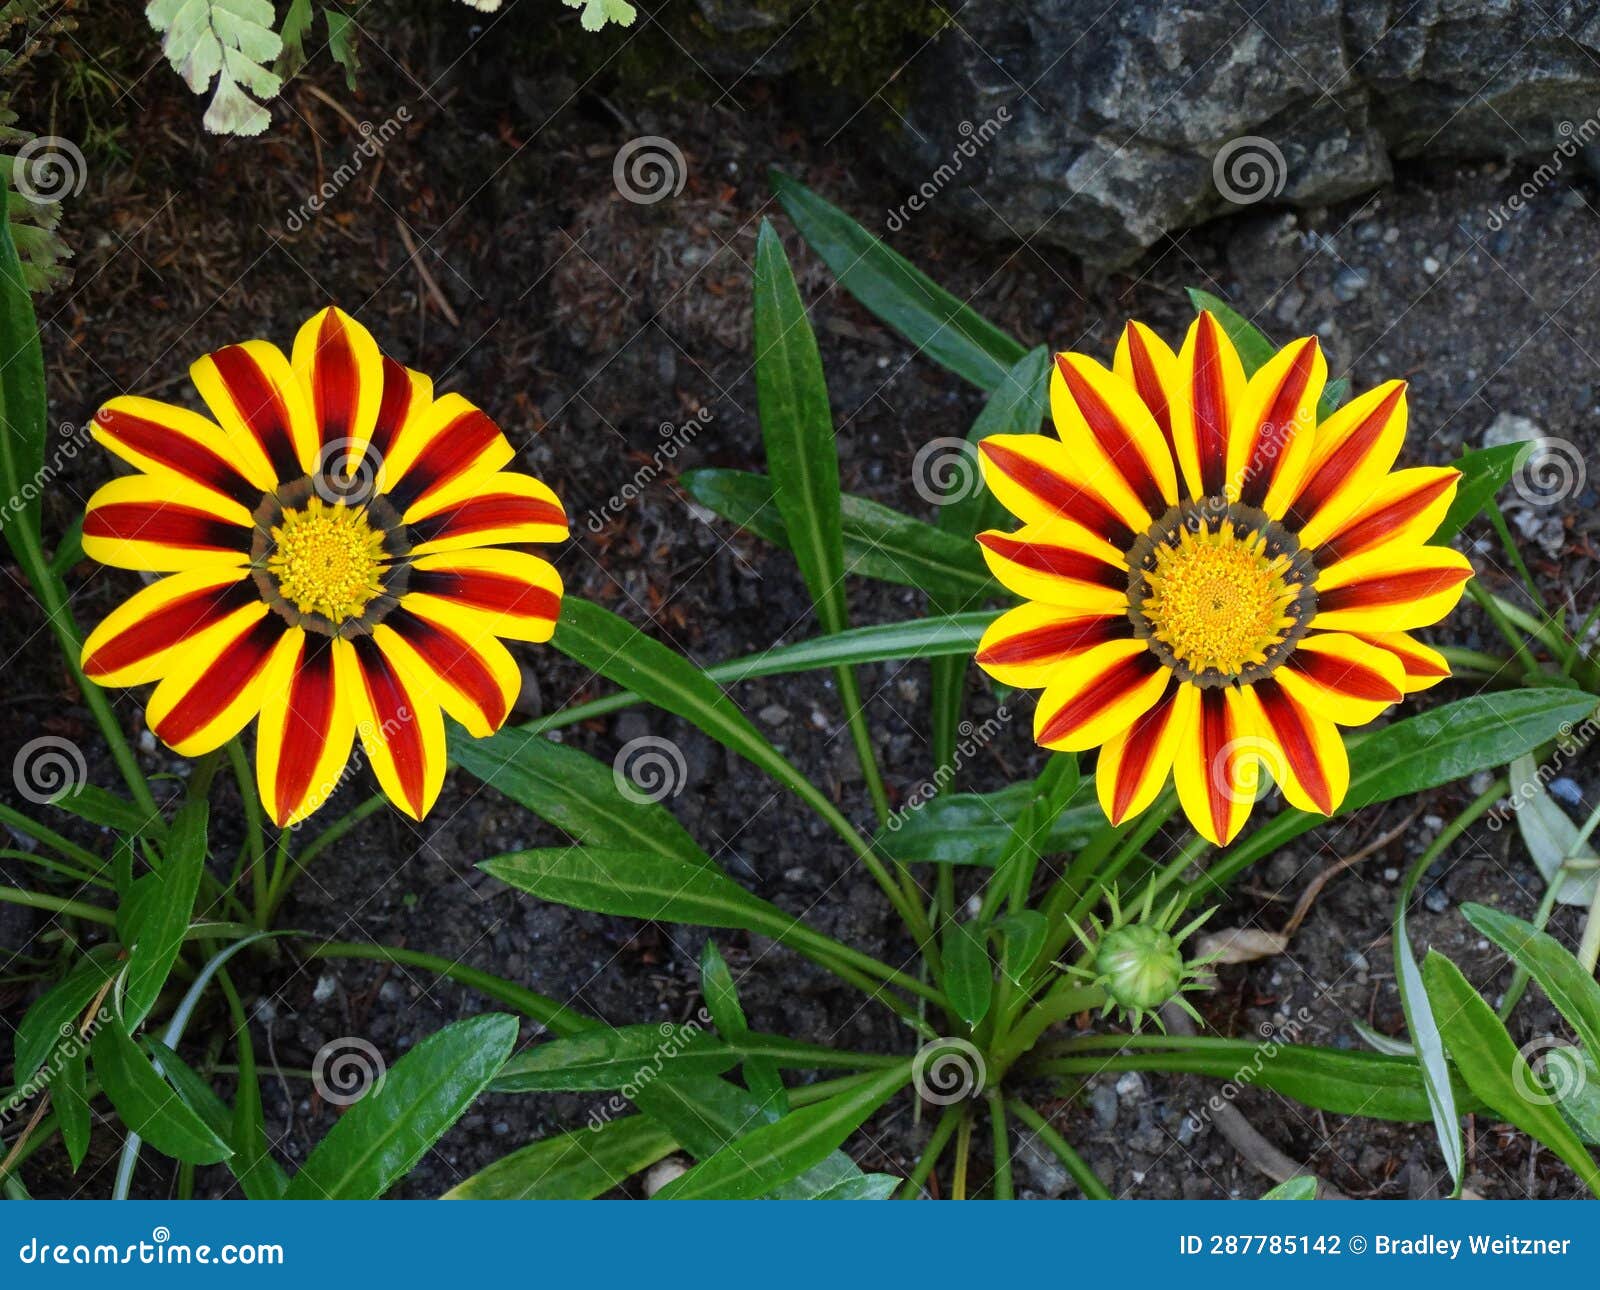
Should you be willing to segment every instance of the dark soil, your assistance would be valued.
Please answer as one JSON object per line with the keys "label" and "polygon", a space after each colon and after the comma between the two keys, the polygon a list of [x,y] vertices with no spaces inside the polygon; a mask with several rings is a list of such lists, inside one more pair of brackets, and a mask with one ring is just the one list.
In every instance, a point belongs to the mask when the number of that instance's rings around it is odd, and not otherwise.
{"label": "dark soil", "polygon": [[[611,99],[605,82],[512,75],[493,39],[468,40],[464,25],[447,36],[393,36],[369,52],[357,97],[322,68],[291,87],[262,140],[197,139],[199,108],[164,65],[121,72],[137,102],[117,156],[100,154],[64,228],[77,253],[74,283],[41,302],[56,431],[67,438],[114,392],[187,400],[186,364],[209,348],[259,334],[287,346],[300,320],[332,300],[360,315],[390,351],[491,411],[574,516],[574,539],[556,556],[570,591],[605,604],[701,663],[732,658],[817,631],[792,559],[698,510],[673,483],[690,466],[762,467],[748,345],[750,259],[759,220],[772,217],[793,255],[823,348],[847,489],[926,516],[909,480],[912,455],[930,437],[964,434],[982,402],[977,391],[924,361],[846,296],[792,233],[768,193],[765,168],[780,165],[871,225],[906,196],[874,158],[882,111],[815,129],[800,88],[752,81],[675,102]],[[1592,187],[1554,185],[1495,233],[1485,223],[1521,175],[1456,169],[1408,171],[1383,195],[1331,211],[1247,213],[1162,246],[1135,273],[1095,279],[1052,250],[980,242],[934,207],[893,238],[898,249],[1027,342],[1107,353],[1128,315],[1177,335],[1189,317],[1185,285],[1223,293],[1281,339],[1314,329],[1359,389],[1398,374],[1411,378],[1411,461],[1440,464],[1480,442],[1497,413],[1521,415],[1595,459],[1600,299],[1587,287],[1600,253]],[[702,931],[576,913],[511,893],[474,867],[489,855],[560,840],[556,832],[459,771],[421,828],[385,808],[302,878],[281,922],[332,938],[418,948],[494,972],[616,1023],[681,1019],[695,1011]],[[1475,790],[1465,783],[1329,824],[1249,872],[1213,925],[1279,928],[1312,876],[1422,808],[1403,836],[1329,884],[1285,955],[1224,972],[1198,1006],[1220,1034],[1253,1035],[1301,1016],[1300,1041],[1360,1047],[1350,1020],[1401,1030],[1389,935],[1398,874]],[[805,809],[691,727],[643,708],[566,732],[567,740],[604,761],[639,734],[665,735],[685,752],[689,781],[670,805],[694,836],[742,883],[861,949],[899,963],[912,953],[868,878]],[[298,1072],[334,1037],[364,1036],[389,1059],[486,1000],[428,974],[358,962],[302,961],[291,943],[236,967],[263,1067],[267,1125],[284,1162],[297,1163],[335,1119]],[[1257,1195],[1269,1185],[1215,1130],[1183,1128],[1215,1086],[1191,1078],[1104,1076],[1085,1088],[1032,1091],[1117,1194],[1146,1197]],[[1238,1104],[1264,1136],[1352,1196],[1428,1196],[1448,1185],[1431,1128],[1326,1116],[1248,1089]],[[780,947],[719,934],[754,1027],[857,1048],[904,1050],[911,1037],[891,1016]],[[1541,887],[1513,830],[1477,830],[1453,847],[1414,912],[1414,939],[1450,954],[1493,996],[1509,974],[1458,913],[1468,899],[1531,915]],[[11,678],[0,760],[42,731],[81,742],[97,785],[117,782],[17,570],[5,568],[0,645]],[[774,741],[865,827],[871,812],[830,681],[817,674],[744,684],[735,695]],[[487,1098],[419,1165],[399,1194],[434,1196],[513,1148],[584,1120],[593,1102],[575,1094]],[[864,669],[872,723],[896,800],[931,776],[925,665]],[[1585,612],[1592,602],[1594,493],[1584,490],[1553,512],[1522,512],[1526,556],[1549,594]],[[1479,1119],[1469,1136],[1471,1188],[1489,1196],[1573,1196],[1578,1184],[1526,1138]],[[649,207],[619,198],[611,166],[620,145],[644,133],[670,137],[689,161],[683,192]],[[523,648],[525,718],[597,696],[608,687],[549,649]],[[899,1101],[847,1148],[864,1168],[905,1174],[927,1132]],[[47,1154],[28,1168],[35,1195],[105,1196],[120,1143],[107,1122],[77,1176]],[[289,219],[361,141],[353,122],[389,120],[404,107],[406,128],[308,220]],[[61,534],[113,465],[92,449],[67,462],[46,502],[46,535]],[[1037,764],[1021,722],[963,770],[965,788],[996,788]],[[70,575],[77,619],[92,624],[137,585],[134,576],[82,563]],[[635,501],[608,507],[664,437],[703,409],[707,424]],[[923,613],[919,594],[859,580],[850,587],[855,622],[890,622]],[[50,920],[0,904],[0,946],[54,955]],[[143,734],[140,693],[118,694],[117,709],[168,792],[188,770]],[[1017,1183],[1025,1195],[1076,1194],[1053,1158],[1022,1150]],[[1498,592],[1515,594],[1487,528],[1469,535],[1480,574]],[[219,790],[215,854],[230,859],[240,838],[236,800]],[[1517,1014],[1519,1040],[1560,1024],[1535,993]],[[146,1156],[138,1190],[169,1195],[174,1173]],[[1492,649],[1464,610],[1449,629],[1455,642]],[[5,1017],[20,1017],[29,987],[0,984]],[[372,790],[360,779],[326,810],[330,820]],[[199,1193],[229,1194],[228,1176],[202,1169]],[[1554,927],[1571,945],[1578,915],[1563,910]],[[148,62],[154,50],[133,25],[126,35]],[[973,711],[994,704],[974,673]],[[1570,773],[1591,794],[1597,777],[1583,764]]]}

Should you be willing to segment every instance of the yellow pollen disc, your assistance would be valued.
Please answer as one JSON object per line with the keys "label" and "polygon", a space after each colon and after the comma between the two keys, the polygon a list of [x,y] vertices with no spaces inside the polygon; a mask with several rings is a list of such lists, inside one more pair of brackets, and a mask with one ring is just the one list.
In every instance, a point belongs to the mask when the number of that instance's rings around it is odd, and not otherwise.
{"label": "yellow pollen disc", "polygon": [[1237,675],[1249,665],[1266,663],[1269,651],[1282,640],[1295,623],[1289,611],[1302,588],[1286,557],[1268,555],[1264,536],[1224,519],[1216,528],[1182,529],[1174,542],[1155,547],[1155,567],[1144,574],[1149,590],[1140,608],[1156,639],[1166,645],[1174,657],[1197,673],[1211,671]]}
{"label": "yellow pollen disc", "polygon": [[276,579],[281,596],[303,613],[321,614],[336,624],[361,615],[370,601],[382,593],[381,576],[385,566],[384,532],[372,526],[362,510],[342,505],[330,505],[314,495],[303,509],[285,510],[280,523],[271,529],[275,549],[266,562],[267,571]]}

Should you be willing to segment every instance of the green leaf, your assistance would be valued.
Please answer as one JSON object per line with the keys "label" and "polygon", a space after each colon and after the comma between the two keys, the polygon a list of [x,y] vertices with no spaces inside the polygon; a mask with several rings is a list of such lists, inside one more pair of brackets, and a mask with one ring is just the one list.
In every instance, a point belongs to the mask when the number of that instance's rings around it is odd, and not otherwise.
{"label": "green leaf", "polygon": [[776,196],[808,245],[821,256],[846,290],[867,309],[898,332],[929,358],[983,389],[994,389],[1025,353],[1023,347],[839,210],[787,175],[773,169],[769,175]]}
{"label": "green leaf", "polygon": [[847,1179],[814,1196],[815,1200],[888,1200],[904,1181],[892,1175],[878,1174],[864,1174],[860,1177]]}
{"label": "green leaf", "polygon": [[844,1094],[791,1113],[744,1134],[657,1192],[656,1199],[747,1199],[761,1196],[814,1167],[839,1148],[855,1129],[910,1080],[910,1062],[904,1062]]}
{"label": "green leaf", "polygon": [[163,36],[162,49],[172,67],[195,94],[202,94],[215,82],[215,91],[203,123],[211,133],[252,136],[261,133],[271,121],[268,112],[248,96],[269,100],[277,95],[283,82],[267,65],[277,60],[283,49],[281,38],[271,29],[276,17],[270,0],[149,0],[145,13],[152,27]]}
{"label": "green leaf", "polygon": [[1443,520],[1429,542],[1435,545],[1448,545],[1482,510],[1515,473],[1518,459],[1527,446],[1523,443],[1512,443],[1466,452],[1452,464],[1461,472],[1455,496]]}
{"label": "green leaf", "polygon": [[[35,483],[43,474],[47,419],[44,371],[38,327],[8,215],[0,220],[0,353],[7,357],[0,365],[0,494],[10,510],[2,531],[25,570],[33,566],[25,552],[35,552],[40,544],[40,490]],[[13,200],[9,185],[0,184],[0,204]]]}
{"label": "green leaf", "polygon": [[455,1022],[420,1042],[388,1070],[382,1085],[371,1090],[336,1122],[290,1182],[285,1199],[377,1199],[387,1192],[469,1107],[499,1071],[517,1040],[519,1028],[516,1018],[501,1014],[487,1014]]}
{"label": "green leaf", "polygon": [[1590,1053],[1600,1054],[1600,985],[1580,961],[1549,934],[1518,918],[1480,904],[1467,903],[1461,911],[1471,925],[1506,952],[1541,987]]}
{"label": "green leaf", "polygon": [[981,929],[973,925],[953,922],[947,926],[943,950],[944,985],[946,996],[958,1015],[969,1025],[976,1026],[987,1014],[991,1003],[993,983],[993,973]]}
{"label": "green leaf", "polygon": [[[1546,790],[1545,777],[1549,772],[1538,764],[1531,753],[1512,759],[1509,771],[1508,797],[1514,804],[1518,830],[1533,861],[1547,883],[1554,882],[1569,859],[1593,863],[1600,859],[1588,841],[1581,839],[1578,827]],[[1555,898],[1559,903],[1587,907],[1593,903],[1600,876],[1592,867],[1586,872],[1575,866],[1561,878]]]}
{"label": "green leaf", "polygon": [[1034,910],[1020,910],[994,921],[989,932],[1001,940],[1000,969],[1014,984],[1020,986],[1042,951],[1048,932],[1048,921],[1042,913]]}
{"label": "green leaf", "polygon": [[86,1156],[91,1137],[91,1117],[86,1088],[87,1045],[81,1044],[66,1050],[55,1078],[51,1083],[51,1101],[73,1171],[77,1172]]}
{"label": "green leaf", "polygon": [[248,1025],[240,1025],[236,1040],[239,1071],[232,1120],[227,1135],[236,1153],[229,1163],[246,1198],[252,1200],[280,1199],[287,1186],[287,1175],[271,1154],[267,1143],[258,1071]]}
{"label": "green leaf", "polygon": [[440,1198],[448,1200],[583,1200],[596,1198],[671,1153],[678,1145],[670,1135],[645,1117],[630,1115],[528,1145],[504,1157],[455,1186]]}
{"label": "green leaf", "polygon": [[1547,1094],[1527,1095],[1542,1086],[1495,1013],[1453,963],[1435,951],[1429,951],[1422,973],[1443,1038],[1465,1082],[1492,1111],[1547,1146],[1572,1168],[1595,1194],[1600,1196],[1600,1171]]}
{"label": "green leaf", "polygon": [[719,1074],[737,1064],[738,1058],[719,1039],[697,1026],[667,1023],[634,1025],[589,1032],[540,1044],[511,1057],[490,1084],[494,1092],[577,1091],[622,1089],[647,1082]]}
{"label": "green leaf", "polygon": [[111,1016],[100,1026],[93,1039],[91,1054],[100,1086],[128,1128],[159,1152],[189,1164],[215,1164],[226,1160],[233,1154],[229,1145],[192,1110],[153,1066],[150,1059],[130,1037],[121,1018]]}
{"label": "green leaf", "polygon": [[1316,1200],[1318,1184],[1316,1177],[1299,1176],[1287,1180],[1262,1195],[1262,1200]]}
{"label": "green leaf", "polygon": [[635,7],[626,0],[563,0],[568,7],[582,10],[581,25],[584,30],[592,32],[599,31],[610,21],[624,27],[631,27],[637,16]]}
{"label": "green leaf", "polygon": [[[978,545],[871,500],[846,494],[841,499],[843,558],[846,573],[923,590],[962,604],[980,602],[1001,594],[1001,589],[987,571]],[[791,540],[782,516],[777,510],[772,482],[764,476],[733,470],[708,468],[684,472],[678,481],[699,503],[777,547],[791,550]]]}
{"label": "green leaf", "polygon": [[[987,794],[957,794],[934,798],[896,816],[876,836],[873,842],[882,854],[900,861],[992,866],[1002,858],[1034,794],[1033,782],[1020,782]],[[1093,797],[1091,780],[1079,783],[1071,799],[1039,844],[1040,854],[1050,854],[1081,847],[1092,834],[1104,826],[1104,816]]]}
{"label": "green leaf", "polygon": [[1413,870],[1396,901],[1393,941],[1397,980],[1404,1016],[1428,1099],[1437,1140],[1457,1190],[1463,1185],[1464,1155],[1458,1112],[1442,1031],[1433,1010],[1431,997],[1413,953],[1405,916],[1417,875]]}
{"label": "green leaf", "polygon": [[[718,1032],[727,1043],[736,1044],[749,1034],[749,1027],[730,971],[714,941],[708,938],[701,956],[701,986],[707,1009]],[[765,1109],[780,1115],[789,1110],[787,1093],[775,1063],[763,1057],[750,1057],[743,1062],[744,1080]]]}
{"label": "green leaf", "polygon": [[703,851],[664,805],[633,794],[625,796],[617,784],[617,771],[582,752],[521,729],[505,729],[486,738],[451,740],[451,759],[490,786],[582,842],[599,846],[642,849],[702,864],[709,863]]}
{"label": "green leaf", "polygon": [[306,62],[305,41],[310,32],[315,17],[311,0],[290,0],[281,25],[280,36],[283,48],[273,69],[284,82],[296,75]]}
{"label": "green leaf", "polygon": [[73,1034],[89,1005],[116,973],[117,965],[107,960],[114,950],[108,949],[85,957],[29,1007],[15,1033],[13,1082],[19,1086],[31,1080],[60,1042]]}
{"label": "green leaf", "polygon": [[1543,1062],[1545,1082],[1557,1099],[1562,1113],[1582,1141],[1592,1145],[1600,1145],[1600,1071],[1589,1053],[1572,1046],[1556,1045],[1545,1051]]}
{"label": "green leaf", "polygon": [[158,814],[149,813],[129,799],[86,783],[55,800],[51,804],[93,824],[135,836],[147,836],[159,839],[166,833],[166,821]]}
{"label": "green leaf", "polygon": [[360,68],[359,50],[357,40],[360,30],[352,16],[332,7],[324,9],[329,51],[335,62],[344,72],[347,89],[353,93],[358,89],[358,76]]}
{"label": "green leaf", "polygon": [[129,957],[123,996],[123,1013],[130,1030],[136,1028],[154,1005],[178,955],[191,920],[206,859],[208,810],[204,799],[186,801],[171,824],[163,868],[137,879],[128,899],[135,913],[126,922]]}

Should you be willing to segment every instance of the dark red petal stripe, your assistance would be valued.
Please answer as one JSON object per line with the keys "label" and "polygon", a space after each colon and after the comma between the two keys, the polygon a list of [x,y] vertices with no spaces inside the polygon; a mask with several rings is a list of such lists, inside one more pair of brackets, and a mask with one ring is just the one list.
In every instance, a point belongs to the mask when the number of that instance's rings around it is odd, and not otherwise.
{"label": "dark red petal stripe", "polygon": [[1169,450],[1173,449],[1174,442],[1171,426],[1171,414],[1166,393],[1142,335],[1137,328],[1130,327],[1127,334],[1129,358],[1136,390],[1165,436]]}
{"label": "dark red petal stripe", "polygon": [[1453,477],[1441,476],[1408,493],[1346,528],[1319,548],[1318,560],[1325,566],[1373,547],[1423,512],[1455,482]]}
{"label": "dark red petal stripe", "polygon": [[1048,719],[1038,735],[1038,742],[1046,744],[1069,733],[1089,721],[1120,700],[1157,671],[1161,665],[1152,653],[1143,652],[1115,664],[1086,684],[1082,693],[1070,700]]}
{"label": "dark red petal stripe", "polygon": [[560,598],[549,590],[505,574],[481,570],[416,570],[411,573],[409,591],[432,594],[473,608],[494,612],[553,619],[560,613]]}
{"label": "dark red petal stripe", "polygon": [[1198,321],[1194,361],[1194,378],[1190,396],[1203,492],[1207,495],[1222,494],[1226,480],[1227,404],[1217,326],[1211,315],[1202,313]]}
{"label": "dark red petal stripe", "polygon": [[[1258,427],[1241,485],[1241,499],[1245,504],[1258,507],[1262,505],[1282,464],[1282,459],[1297,428],[1301,401],[1309,381],[1318,349],[1316,341],[1310,340],[1302,344],[1279,386]],[[1313,427],[1306,425],[1305,430],[1309,434]]]}
{"label": "dark red petal stripe", "polygon": [[1325,612],[1346,609],[1374,608],[1379,606],[1415,602],[1457,586],[1471,576],[1471,571],[1457,568],[1423,569],[1378,576],[1318,593],[1318,610]]}
{"label": "dark red petal stripe", "polygon": [[1384,428],[1392,417],[1405,389],[1402,384],[1395,387],[1359,425],[1355,427],[1334,452],[1312,473],[1288,512],[1287,521],[1291,529],[1301,528],[1322,507],[1338,488],[1355,470],[1362,459],[1378,441]]}
{"label": "dark red petal stripe", "polygon": [[980,544],[997,555],[1033,571],[1089,583],[1117,590],[1126,589],[1128,573],[1094,556],[1063,547],[1020,541],[1008,535],[985,533],[978,537]]}
{"label": "dark red petal stripe", "polygon": [[[333,721],[336,695],[332,638],[308,633],[301,658],[291,681],[284,721],[275,785],[279,809],[289,809],[300,804],[313,789],[318,760],[324,750]],[[322,792],[330,791],[333,785],[325,785]]]}
{"label": "dark red petal stripe", "polygon": [[390,490],[390,498],[402,512],[429,491],[457,477],[501,435],[499,429],[491,419],[480,411],[473,409],[457,417],[432,438],[416,460]]}
{"label": "dark red petal stripe", "polygon": [[92,678],[109,674],[149,658],[162,650],[186,640],[231,613],[257,599],[253,585],[245,579],[223,587],[207,587],[180,597],[107,640],[83,661],[84,671]]}
{"label": "dark red petal stripe", "polygon": [[216,661],[200,675],[194,684],[155,728],[155,733],[168,745],[180,743],[196,734],[227,707],[265,666],[274,647],[286,629],[284,621],[276,614],[268,614],[225,649]]}
{"label": "dark red petal stripe", "polygon": [[380,462],[387,455],[411,407],[413,392],[410,376],[403,365],[386,355],[382,359],[383,385],[377,417],[370,441],[371,450]]}
{"label": "dark red petal stripe", "polygon": [[1112,793],[1112,818],[1119,822],[1123,819],[1175,713],[1176,697],[1169,684],[1168,693],[1134,723],[1125,745]]}
{"label": "dark red petal stripe", "polygon": [[980,443],[980,450],[1004,474],[1022,488],[1065,517],[1075,520],[1120,549],[1126,549],[1135,539],[1135,533],[1095,496],[1023,455],[996,444],[992,439]]}
{"label": "dark red petal stripe", "polygon": [[1161,515],[1167,508],[1167,503],[1150,468],[1139,451],[1129,429],[1124,427],[1087,381],[1062,354],[1055,360],[1070,394],[1098,444],[1129,483],[1138,499],[1152,515]]}
{"label": "dark red petal stripe", "polygon": [[527,525],[565,525],[567,519],[560,507],[539,499],[510,494],[498,494],[469,499],[409,525],[415,545],[470,533]]}
{"label": "dark red petal stripe", "polygon": [[1291,653],[1285,666],[1332,691],[1357,699],[1381,702],[1397,702],[1404,696],[1382,673],[1358,663],[1322,651],[1303,648]]}
{"label": "dark red petal stripe", "polygon": [[211,357],[240,415],[261,446],[280,481],[291,480],[303,474],[291,431],[288,412],[272,382],[244,346],[232,345],[215,352]]}
{"label": "dark red petal stripe", "polygon": [[1406,648],[1400,644],[1363,638],[1369,640],[1375,647],[1385,649],[1394,654],[1399,658],[1408,676],[1417,677],[1446,677],[1450,674],[1448,668],[1434,658]]}
{"label": "dark red petal stripe", "polygon": [[371,637],[356,637],[353,642],[378,730],[366,732],[369,739],[380,739],[387,747],[403,792],[413,809],[420,811],[424,800],[426,783],[425,748],[420,722],[403,684],[389,661]]}
{"label": "dark red petal stripe", "polygon": [[1300,786],[1313,803],[1325,814],[1331,813],[1334,804],[1332,792],[1324,769],[1316,754],[1315,745],[1305,717],[1275,682],[1269,679],[1256,685],[1255,689],[1269,723]]}
{"label": "dark red petal stripe", "polygon": [[233,463],[220,456],[208,447],[157,422],[138,417],[120,409],[102,408],[95,419],[111,436],[131,450],[206,486],[251,510],[260,500],[261,492],[242,475]]}
{"label": "dark red petal stripe", "polygon": [[83,537],[156,543],[180,548],[206,550],[226,550],[249,553],[252,535],[251,528],[225,521],[193,508],[165,503],[119,502],[96,506],[85,516]]}
{"label": "dark red petal stripe", "polygon": [[1132,625],[1125,615],[1072,619],[1050,624],[995,641],[992,645],[979,650],[976,661],[982,664],[1020,664],[1051,658],[1111,640],[1125,638],[1131,635]]}
{"label": "dark red petal stripe", "polygon": [[480,711],[491,728],[499,728],[507,714],[505,699],[492,671],[470,644],[449,630],[431,623],[402,608],[393,613],[386,621],[435,671],[445,678]]}
{"label": "dark red petal stripe", "polygon": [[359,365],[347,330],[335,309],[325,313],[317,335],[311,386],[314,410],[324,446],[349,437],[354,424],[359,395]]}

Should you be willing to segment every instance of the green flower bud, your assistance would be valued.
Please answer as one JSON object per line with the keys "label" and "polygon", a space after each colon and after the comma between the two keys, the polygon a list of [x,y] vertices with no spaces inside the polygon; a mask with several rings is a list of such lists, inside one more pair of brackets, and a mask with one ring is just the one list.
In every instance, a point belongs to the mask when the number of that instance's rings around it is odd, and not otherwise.
{"label": "green flower bud", "polygon": [[1132,1013],[1153,1012],[1178,994],[1185,982],[1186,972],[1179,944],[1169,932],[1151,924],[1134,924],[1114,928],[1105,934],[1095,955],[1094,968],[1111,1001]]}

